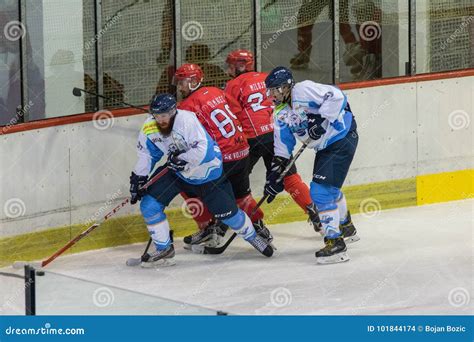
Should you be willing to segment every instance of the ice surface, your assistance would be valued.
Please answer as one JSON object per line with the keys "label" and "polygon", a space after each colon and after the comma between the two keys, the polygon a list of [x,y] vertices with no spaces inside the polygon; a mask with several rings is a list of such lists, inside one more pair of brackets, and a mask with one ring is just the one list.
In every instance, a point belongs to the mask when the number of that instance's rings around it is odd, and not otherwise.
{"label": "ice surface", "polygon": [[[129,258],[140,256],[145,244],[138,244],[82,253],[59,258],[46,268],[51,271],[170,299],[236,314],[394,314],[428,314],[453,315],[474,313],[473,225],[474,199],[440,204],[380,211],[376,216],[352,215],[361,240],[348,246],[349,263],[317,266],[313,252],[323,246],[322,240],[305,221],[271,226],[278,250],[272,258],[263,257],[244,241],[236,240],[223,255],[197,255],[183,249],[181,241],[177,241],[176,266],[158,270],[127,267],[124,262]],[[23,280],[0,276],[0,303],[3,314],[24,314]],[[67,288],[75,293],[77,299],[81,300],[81,286],[72,283]],[[3,268],[3,272],[20,272],[11,268]],[[54,304],[62,306],[60,295]],[[90,301],[89,296],[84,296],[83,301]]]}

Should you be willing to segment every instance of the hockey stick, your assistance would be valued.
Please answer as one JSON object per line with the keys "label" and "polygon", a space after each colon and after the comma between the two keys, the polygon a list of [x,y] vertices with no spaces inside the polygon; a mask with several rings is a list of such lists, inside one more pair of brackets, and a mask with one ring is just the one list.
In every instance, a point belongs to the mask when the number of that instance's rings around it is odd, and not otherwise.
{"label": "hockey stick", "polygon": [[143,111],[144,113],[148,113],[148,110],[144,109],[144,108],[133,105],[126,102],[122,101],[109,97],[79,88],[75,87],[74,87],[72,91],[72,94],[77,97],[81,97],[82,93],[82,92],[95,96],[108,100],[114,101],[132,108]]}
{"label": "hockey stick", "polygon": [[[217,247],[213,247],[197,245],[192,245],[192,251],[196,253],[205,254],[222,254],[228,247],[237,235],[234,231],[232,235],[224,245]],[[286,175],[290,170],[307,146],[309,141],[308,141],[303,143],[303,144],[292,159],[288,164],[277,180],[277,183],[281,182]],[[257,205],[253,210],[250,215],[250,217],[253,217],[258,209],[264,202],[268,198],[269,194],[265,194],[260,200]]]}
{"label": "hockey stick", "polygon": [[[137,266],[141,264],[141,262],[145,262],[149,259],[150,255],[148,254],[148,250],[151,244],[152,240],[152,238],[150,237],[146,246],[145,250],[140,258],[130,258],[126,261],[126,265],[129,266]],[[172,244],[174,241],[174,231],[170,229],[170,238]]]}
{"label": "hockey stick", "polygon": [[[128,203],[129,203],[130,199],[126,198],[123,202],[118,205],[102,218],[100,221],[93,224],[85,230],[78,235],[72,239],[65,245],[48,258],[42,261],[38,262],[15,261],[12,266],[17,269],[22,268],[27,264],[35,268],[45,267],[53,261],[59,256],[69,249],[79,241],[89,234],[116,213]],[[165,168],[162,170],[148,181],[141,189],[146,189],[167,172],[169,169]]]}
{"label": "hockey stick", "polygon": [[131,258],[127,259],[126,264],[128,266],[138,266],[142,261],[146,261],[149,257],[149,254],[147,253],[152,241],[152,238],[150,237],[147,244],[145,249],[140,258]]}

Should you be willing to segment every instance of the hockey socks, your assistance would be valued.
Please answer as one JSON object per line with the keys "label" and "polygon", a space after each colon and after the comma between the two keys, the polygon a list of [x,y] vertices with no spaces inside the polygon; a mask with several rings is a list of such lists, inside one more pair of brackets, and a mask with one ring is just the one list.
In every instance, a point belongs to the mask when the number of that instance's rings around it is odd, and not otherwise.
{"label": "hockey socks", "polygon": [[289,193],[295,202],[303,209],[306,214],[307,208],[312,202],[309,189],[307,185],[303,182],[299,174],[295,173],[284,178],[284,187],[285,191]]}

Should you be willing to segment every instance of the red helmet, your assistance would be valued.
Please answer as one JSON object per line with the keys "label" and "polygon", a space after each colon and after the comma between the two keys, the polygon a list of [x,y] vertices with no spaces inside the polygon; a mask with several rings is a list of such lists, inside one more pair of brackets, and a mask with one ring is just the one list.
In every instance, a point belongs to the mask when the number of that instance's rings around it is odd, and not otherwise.
{"label": "red helmet", "polygon": [[175,77],[178,81],[179,79],[192,78],[196,78],[196,80],[200,83],[202,82],[204,75],[204,74],[201,68],[196,64],[183,64],[177,69],[175,73]]}
{"label": "red helmet", "polygon": [[237,67],[242,65],[245,66],[244,71],[246,72],[253,71],[254,69],[254,56],[252,52],[248,50],[243,49],[239,49],[233,51],[229,53],[226,59],[226,63],[230,65],[233,65]]}

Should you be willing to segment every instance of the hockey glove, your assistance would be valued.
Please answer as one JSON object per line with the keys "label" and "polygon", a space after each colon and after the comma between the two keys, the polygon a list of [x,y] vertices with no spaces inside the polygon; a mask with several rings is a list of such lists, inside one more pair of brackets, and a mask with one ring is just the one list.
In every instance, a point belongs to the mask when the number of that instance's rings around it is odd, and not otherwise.
{"label": "hockey glove", "polygon": [[313,140],[317,140],[321,138],[321,136],[325,134],[326,130],[322,127],[322,123],[323,123],[325,119],[320,115],[318,114],[309,113],[307,114],[308,128],[308,133],[309,137]]}
{"label": "hockey glove", "polygon": [[141,176],[137,175],[133,172],[132,171],[130,178],[130,188],[131,198],[130,202],[132,205],[141,200],[141,199],[144,195],[146,193],[146,189],[142,189],[142,188],[146,183],[148,179],[148,176]]}
{"label": "hockey glove", "polygon": [[268,195],[267,203],[271,203],[278,194],[284,190],[283,180],[279,180],[280,177],[285,168],[288,163],[288,159],[283,158],[275,156],[272,161],[271,168],[266,181],[264,189],[264,195]]}
{"label": "hockey glove", "polygon": [[185,170],[187,162],[181,159],[180,160],[176,154],[169,154],[167,163],[167,167],[176,172],[180,172]]}

